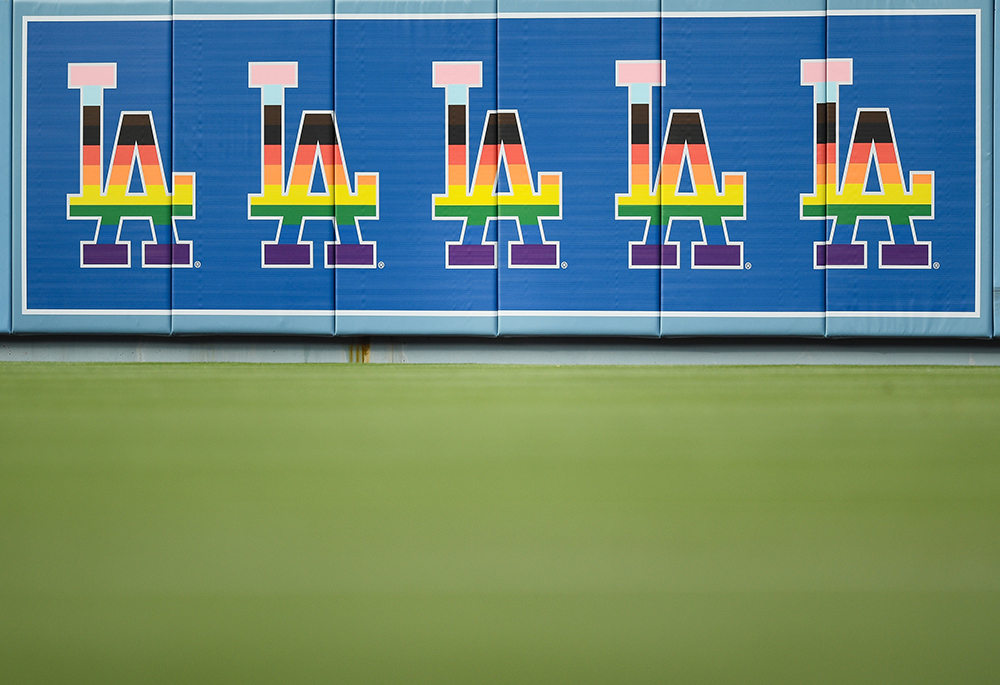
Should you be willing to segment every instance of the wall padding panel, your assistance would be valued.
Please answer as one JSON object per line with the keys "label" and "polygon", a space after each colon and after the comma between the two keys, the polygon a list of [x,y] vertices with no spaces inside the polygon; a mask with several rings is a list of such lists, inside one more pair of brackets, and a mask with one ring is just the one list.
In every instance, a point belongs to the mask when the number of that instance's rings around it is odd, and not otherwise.
{"label": "wall padding panel", "polygon": [[334,262],[327,257],[333,240],[334,174],[337,145],[334,117],[334,3],[324,3],[283,3],[281,14],[267,14],[268,5],[254,2],[241,5],[244,14],[217,14],[213,3],[190,3],[174,8],[174,104],[177,165],[198,170],[198,217],[189,223],[196,254],[193,268],[176,269],[173,290],[173,331],[180,334],[225,332],[333,335],[335,328],[335,291]]}
{"label": "wall padding panel", "polygon": [[175,204],[177,178],[172,176],[171,26],[169,0],[131,4],[129,16],[108,12],[107,3],[15,3],[15,118],[14,332],[170,333],[172,259],[177,253],[172,235],[185,210]]}
{"label": "wall padding panel", "polygon": [[0,226],[0,331],[27,332],[316,334],[320,335],[907,335],[990,336],[993,332],[993,4],[943,8],[939,2],[767,0],[738,13],[722,1],[672,2],[653,0],[370,2],[365,0],[84,2],[13,3],[11,83],[13,130],[11,225]]}
{"label": "wall padding panel", "polygon": [[[856,5],[831,1],[828,6],[825,105],[828,119],[826,207],[827,243],[817,245],[817,262],[826,257],[828,335],[991,335],[991,279],[992,150],[992,58],[992,45],[991,8],[950,12],[857,12]],[[803,198],[803,214],[815,212]]]}
{"label": "wall padding panel", "polygon": [[[360,251],[361,259],[350,258],[337,268],[337,334],[442,334],[495,335],[497,331],[497,261],[503,253],[495,236],[498,199],[494,191],[497,145],[482,143],[497,133],[497,24],[494,4],[452,2],[448,7],[461,19],[402,18],[392,13],[395,3],[338,3],[336,35],[336,85],[337,111],[348,175],[338,189],[338,207],[345,206],[344,221],[338,218],[341,248]],[[377,219],[367,214],[362,194],[377,188]],[[346,241],[371,245],[370,252],[365,248],[346,245]]]}

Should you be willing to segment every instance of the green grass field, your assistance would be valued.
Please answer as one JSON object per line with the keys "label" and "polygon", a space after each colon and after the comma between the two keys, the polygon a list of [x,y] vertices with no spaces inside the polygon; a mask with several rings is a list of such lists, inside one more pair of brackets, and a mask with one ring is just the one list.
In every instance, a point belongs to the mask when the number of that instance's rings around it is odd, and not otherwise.
{"label": "green grass field", "polygon": [[1000,369],[828,367],[487,367],[6,364],[0,365],[0,683],[129,683],[837,683],[996,683],[1000,661]]}

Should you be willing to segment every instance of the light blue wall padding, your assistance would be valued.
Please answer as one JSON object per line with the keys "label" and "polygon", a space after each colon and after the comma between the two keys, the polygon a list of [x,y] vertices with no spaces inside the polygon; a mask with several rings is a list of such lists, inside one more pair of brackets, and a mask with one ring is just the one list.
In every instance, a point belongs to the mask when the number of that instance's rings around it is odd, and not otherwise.
{"label": "light blue wall padding", "polygon": [[327,16],[333,14],[333,0],[172,0],[173,14],[177,17],[215,15],[219,16],[230,15],[242,15]]}
{"label": "light blue wall padding", "polygon": [[497,331],[497,320],[496,313],[491,311],[469,312],[380,312],[376,314],[354,311],[337,311],[337,336],[375,335],[425,335],[495,336]]}
{"label": "light blue wall padding", "polygon": [[11,207],[11,150],[9,133],[11,129],[11,47],[12,0],[1,0],[0,5],[0,74],[0,333],[9,333],[11,329]]}
{"label": "light blue wall padding", "polygon": [[824,313],[815,313],[807,316],[801,315],[788,317],[784,316],[755,316],[738,315],[730,317],[706,317],[667,315],[661,316],[661,337],[686,336],[804,336],[815,337],[823,335],[824,321]]}
{"label": "light blue wall padding", "polygon": [[821,0],[651,0],[586,0],[582,2],[575,0],[505,0],[504,12],[523,14],[578,13],[582,12],[597,13],[637,12],[642,13],[697,13],[718,12],[741,13],[824,11],[827,3]]}
{"label": "light blue wall padding", "polygon": [[403,0],[399,1],[387,0],[337,0],[336,7],[337,14],[343,16],[363,16],[386,15],[406,16],[459,14],[466,15],[483,15],[491,19],[496,12],[496,0]]}
{"label": "light blue wall padding", "polygon": [[174,335],[250,334],[273,335],[305,335],[328,336],[332,335],[334,318],[332,312],[320,312],[313,314],[281,314],[270,312],[263,314],[226,312],[226,313],[201,312],[193,314],[175,311],[172,314],[172,326]]}
{"label": "light blue wall padding", "polygon": [[[491,14],[498,11],[502,14],[540,14],[625,13],[656,14],[660,12],[780,12],[825,11],[826,2],[819,0],[673,0],[596,0],[504,0],[501,8],[497,10],[497,0],[402,0],[398,2],[383,0],[337,0],[337,14],[367,15],[388,14],[396,15],[473,14]],[[214,3],[204,3],[216,11],[222,11],[236,4],[240,4],[240,0],[221,0]],[[193,0],[175,0],[175,9],[188,6]],[[268,3],[280,8],[284,2]]]}
{"label": "light blue wall padding", "polygon": [[29,313],[30,315],[14,312],[14,334],[23,333],[40,334],[46,333],[65,334],[152,335],[169,335],[171,319],[169,310],[160,313],[98,314],[89,313],[84,315],[48,314]]}
{"label": "light blue wall padding", "polygon": [[560,335],[585,336],[598,335],[652,337],[658,337],[658,314],[654,312],[638,312],[631,315],[627,312],[604,313],[540,312],[521,313],[501,311],[498,323],[499,335],[508,336],[540,336]]}
{"label": "light blue wall padding", "polygon": [[992,336],[992,309],[987,309],[979,316],[966,319],[921,317],[902,317],[898,318],[880,317],[864,317],[828,316],[826,320],[827,337],[959,337],[982,338]]}
{"label": "light blue wall padding", "polygon": [[[69,87],[68,64],[114,64],[115,88],[96,89],[102,94],[103,170],[107,176],[121,112],[151,112],[166,175],[170,178],[171,114],[170,72],[171,49],[170,2],[14,2],[13,59],[13,197],[13,332],[57,332],[170,334],[170,268],[143,268],[143,241],[154,242],[149,222],[126,220],[119,235],[114,225],[97,231],[98,220],[68,220],[67,196],[81,191],[81,96],[93,97],[93,88]],[[129,241],[129,268],[83,268],[85,241],[101,244]],[[166,223],[155,231],[160,245],[169,241],[170,227]],[[67,22],[37,21],[41,17],[65,17]],[[108,16],[110,20],[95,21],[91,18]],[[28,161],[22,159],[22,140]],[[115,20],[124,14],[131,19]],[[155,248],[149,258],[155,261]]]}

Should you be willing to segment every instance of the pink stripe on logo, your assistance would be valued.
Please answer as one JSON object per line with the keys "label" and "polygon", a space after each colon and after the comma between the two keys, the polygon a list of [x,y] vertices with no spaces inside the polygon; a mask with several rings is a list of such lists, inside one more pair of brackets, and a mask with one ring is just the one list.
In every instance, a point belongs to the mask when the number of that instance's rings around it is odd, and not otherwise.
{"label": "pink stripe on logo", "polygon": [[249,68],[250,74],[249,87],[259,87],[269,85],[297,86],[297,63],[251,63]]}
{"label": "pink stripe on logo", "polygon": [[852,82],[852,61],[847,59],[828,59],[826,68],[827,82],[846,83]]}
{"label": "pink stripe on logo", "polygon": [[472,63],[433,63],[433,87],[441,87],[451,85],[466,85],[470,87],[482,87],[482,62]]}
{"label": "pink stripe on logo", "polygon": [[850,83],[852,79],[852,60],[838,59],[832,60],[802,60],[802,84],[835,83]]}
{"label": "pink stripe on logo", "polygon": [[663,85],[663,65],[661,61],[653,60],[649,61],[637,61],[633,62],[621,61],[616,64],[617,85],[644,84]]}
{"label": "pink stripe on logo", "polygon": [[826,82],[826,62],[823,60],[807,61],[803,60],[801,67],[802,71],[802,83],[807,84],[823,83]]}
{"label": "pink stripe on logo", "polygon": [[69,64],[69,88],[79,88],[89,86],[95,86],[112,88],[116,86],[116,63],[108,64]]}

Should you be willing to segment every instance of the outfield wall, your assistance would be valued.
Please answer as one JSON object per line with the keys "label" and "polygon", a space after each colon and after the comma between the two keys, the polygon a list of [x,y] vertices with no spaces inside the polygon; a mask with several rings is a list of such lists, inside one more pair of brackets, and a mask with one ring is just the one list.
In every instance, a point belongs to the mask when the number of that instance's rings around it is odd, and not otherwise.
{"label": "outfield wall", "polygon": [[0,199],[11,221],[0,226],[0,330],[21,334],[81,333],[145,335],[270,334],[338,336],[663,336],[686,335],[991,337],[994,317],[994,87],[994,4],[937,2],[454,2],[255,2],[152,0],[144,2],[0,2],[0,30],[12,40],[3,56],[0,116],[10,116],[11,138],[0,136],[0,157],[11,161]]}

